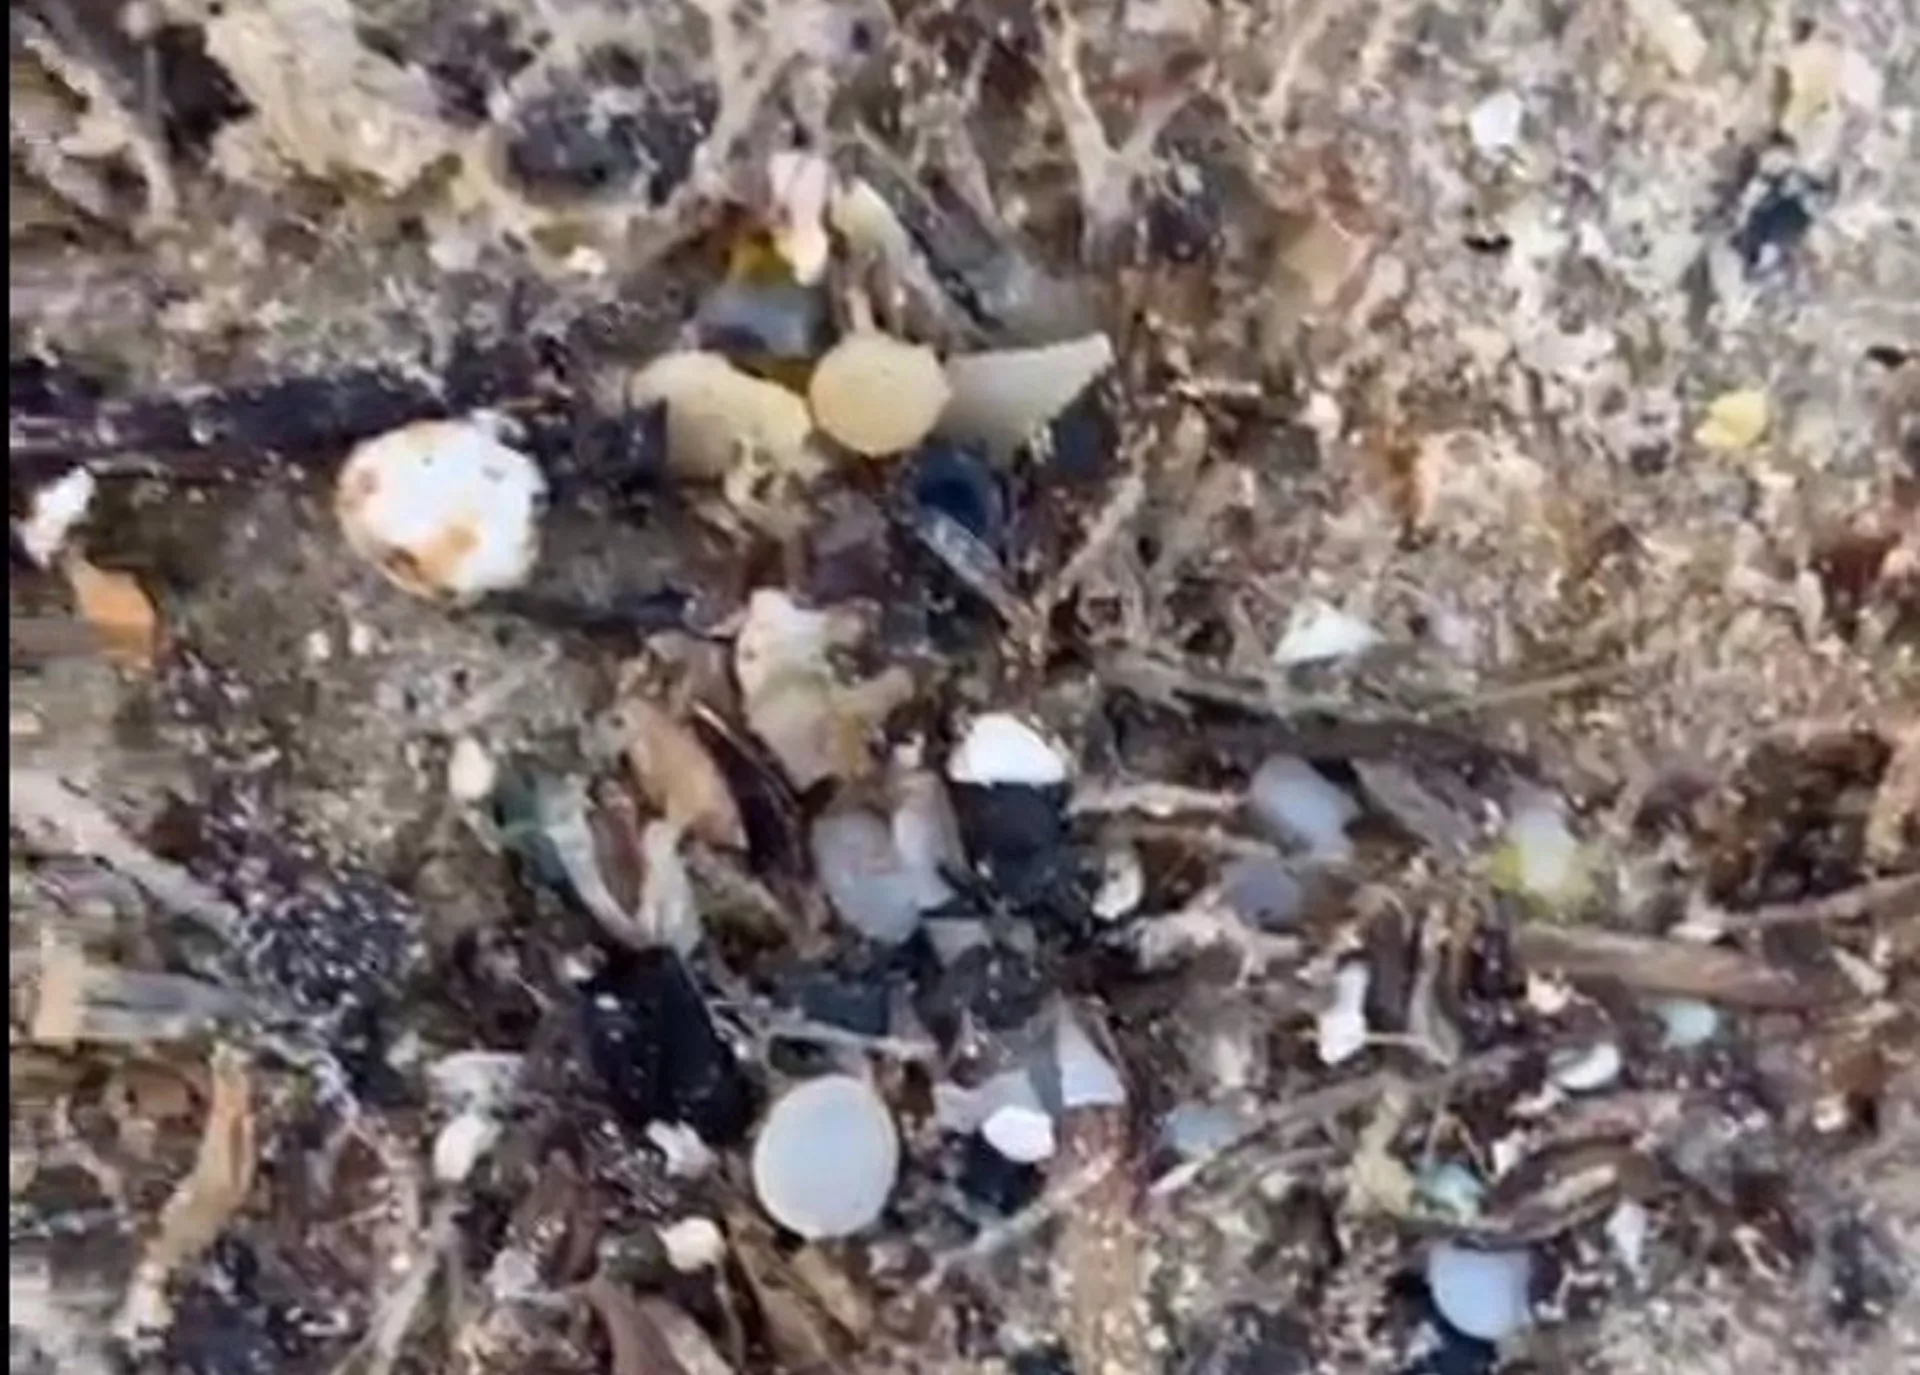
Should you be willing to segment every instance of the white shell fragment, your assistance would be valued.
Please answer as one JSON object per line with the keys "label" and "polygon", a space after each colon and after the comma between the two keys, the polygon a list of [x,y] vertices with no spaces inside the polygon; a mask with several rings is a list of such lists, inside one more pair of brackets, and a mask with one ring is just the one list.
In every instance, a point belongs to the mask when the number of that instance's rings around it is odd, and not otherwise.
{"label": "white shell fragment", "polygon": [[930,348],[908,343],[875,330],[848,334],[816,364],[808,385],[808,398],[816,425],[838,443],[859,454],[876,458],[913,449],[930,433],[949,399],[949,387],[938,359]]}
{"label": "white shell fragment", "polygon": [[335,510],[349,544],[401,588],[424,597],[466,600],[524,583],[538,554],[538,523],[546,498],[546,481],[532,459],[501,442],[490,425],[477,419],[413,423],[358,445],[345,460],[335,488]]}
{"label": "white shell fragment", "polygon": [[948,761],[948,778],[957,783],[978,786],[1003,786],[1051,787],[1067,782],[1069,767],[1064,753],[1031,725],[1009,713],[988,713],[974,719]]}
{"label": "white shell fragment", "polygon": [[1526,1250],[1481,1251],[1450,1243],[1439,1243],[1428,1253],[1425,1271],[1428,1287],[1437,1309],[1450,1325],[1471,1338],[1498,1343],[1528,1325],[1530,1318],[1529,1290],[1533,1269],[1532,1254]]}
{"label": "white shell fragment", "polygon": [[896,847],[892,827],[877,815],[859,808],[825,812],[814,821],[809,837],[814,868],[838,917],[866,937],[889,945],[909,940],[919,924],[924,888],[923,879],[907,867]]}
{"label": "white shell fragment", "polygon": [[484,801],[493,794],[498,778],[498,767],[492,756],[477,739],[469,735],[463,735],[456,741],[449,757],[447,769],[447,782],[449,794],[455,802],[465,806],[474,806]]}
{"label": "white shell fragment", "polygon": [[695,480],[714,481],[725,477],[737,464],[750,459],[777,471],[808,478],[824,466],[810,444],[812,421],[806,403],[797,394],[777,384],[746,374],[717,352],[685,351],[660,356],[630,379],[626,398],[630,404],[665,402],[668,462],[675,474]]}
{"label": "white shell fragment", "polygon": [[790,1090],[773,1105],[753,1146],[751,1169],[755,1192],[763,1208],[780,1225],[808,1240],[848,1236],[876,1222],[893,1188],[899,1167],[899,1139],[893,1120],[878,1093],[863,1078],[835,1074],[810,1080]]}
{"label": "white shell fragment", "polygon": [[999,453],[1013,452],[1070,405],[1092,381],[1114,363],[1113,342],[1102,332],[1038,348],[1002,350],[950,357],[945,369],[951,396],[938,422],[938,431],[951,439],[980,442]]}
{"label": "white shell fragment", "polygon": [[77,467],[35,491],[27,516],[16,524],[17,537],[23,550],[40,566],[49,567],[63,549],[74,526],[84,519],[97,490],[97,482],[91,471],[84,467]]}
{"label": "white shell fragment", "polygon": [[1297,606],[1290,616],[1288,625],[1273,655],[1273,664],[1283,668],[1355,657],[1383,643],[1383,636],[1367,621],[1317,599]]}
{"label": "white shell fragment", "polygon": [[1251,782],[1250,799],[1255,816],[1278,838],[1304,847],[1313,857],[1333,861],[1348,859],[1353,850],[1345,829],[1360,816],[1360,808],[1350,795],[1303,760],[1290,756],[1274,756],[1261,765]]}
{"label": "white shell fragment", "polygon": [[1116,921],[1130,914],[1140,906],[1146,895],[1146,872],[1138,850],[1130,844],[1120,842],[1109,847],[1103,854],[1100,884],[1091,902],[1093,913],[1104,921]]}
{"label": "white shell fragment", "polygon": [[724,1257],[726,1249],[724,1236],[717,1224],[708,1218],[694,1215],[679,1220],[661,1228],[657,1235],[669,1264],[679,1273],[692,1274],[718,1266]]}
{"label": "white shell fragment", "polygon": [[976,1104],[980,1115],[979,1130],[983,1138],[1002,1156],[1017,1164],[1035,1164],[1052,1157],[1057,1145],[1054,1120],[1042,1104],[1032,1078],[1025,1069],[1015,1069],[990,1077],[977,1091]]}
{"label": "white shell fragment", "polygon": [[1351,962],[1343,965],[1335,972],[1330,1003],[1318,1016],[1316,1025],[1319,1056],[1323,1064],[1331,1066],[1346,1062],[1365,1048],[1370,1032],[1364,1005],[1370,981],[1370,971],[1364,963]]}
{"label": "white shell fragment", "polygon": [[462,1183],[501,1134],[501,1124],[480,1110],[469,1109],[460,1113],[447,1122],[437,1134],[433,1145],[432,1162],[434,1176],[440,1183]]}

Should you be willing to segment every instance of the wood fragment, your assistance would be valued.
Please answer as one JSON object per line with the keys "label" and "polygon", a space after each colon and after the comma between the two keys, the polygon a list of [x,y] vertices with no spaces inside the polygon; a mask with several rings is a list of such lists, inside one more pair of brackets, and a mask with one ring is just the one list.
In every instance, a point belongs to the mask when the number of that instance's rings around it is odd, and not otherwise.
{"label": "wood fragment", "polygon": [[1903,920],[1920,914],[1920,872],[1871,881],[1839,892],[1800,901],[1773,904],[1749,910],[1724,914],[1724,920],[1733,929],[1755,929],[1798,924],[1833,924],[1869,919]]}
{"label": "wood fragment", "polygon": [[107,657],[125,667],[142,671],[150,670],[155,662],[159,640],[159,616],[153,604],[136,579],[129,573],[100,569],[75,553],[62,562],[80,615],[97,633]]}
{"label": "wood fragment", "polygon": [[732,1375],[733,1369],[696,1324],[686,1314],[666,1300],[653,1297],[638,1298],[603,1273],[595,1276],[582,1291],[606,1331],[611,1352],[611,1375]]}
{"label": "wood fragment", "polygon": [[129,1339],[165,1330],[172,1319],[166,1288],[171,1278],[214,1243],[246,1202],[255,1178],[257,1150],[249,1068],[240,1052],[224,1046],[215,1049],[210,1063],[210,1100],[197,1158],[191,1171],[177,1186],[160,1214],[158,1233],[147,1243],[125,1298],[116,1330]]}
{"label": "wood fragment", "polygon": [[1577,982],[1610,981],[1642,992],[1664,996],[1695,997],[1731,1006],[1787,1010],[1825,1006],[1847,999],[1849,991],[1843,983],[1798,973],[1740,951],[1618,932],[1537,924],[1520,925],[1514,932],[1516,951],[1528,967],[1554,970]]}

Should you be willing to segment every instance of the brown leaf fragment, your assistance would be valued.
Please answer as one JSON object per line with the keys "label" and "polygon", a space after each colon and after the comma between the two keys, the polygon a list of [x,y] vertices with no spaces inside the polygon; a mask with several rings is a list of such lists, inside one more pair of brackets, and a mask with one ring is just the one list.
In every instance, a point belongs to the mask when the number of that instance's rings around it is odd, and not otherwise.
{"label": "brown leaf fragment", "polygon": [[1064,1211],[1053,1257],[1053,1287],[1065,1311],[1063,1327],[1075,1369],[1087,1375],[1145,1375],[1156,1366],[1146,1340],[1145,1291],[1138,1195],[1130,1159],[1128,1123],[1123,1111],[1107,1108],[1070,1111],[1063,1120],[1061,1142],[1051,1172],[1049,1188],[1077,1190],[1078,1202]]}
{"label": "brown leaf fragment", "polygon": [[165,1290],[169,1279],[212,1245],[246,1202],[255,1178],[257,1151],[250,1078],[246,1061],[239,1052],[224,1046],[215,1049],[210,1062],[210,1103],[194,1168],[177,1186],[161,1212],[158,1231],[148,1242],[126,1294],[118,1325],[125,1337],[165,1330],[172,1316]]}
{"label": "brown leaf fragment", "polygon": [[716,760],[691,728],[655,703],[633,692],[620,703],[619,712],[626,758],[636,785],[671,824],[712,845],[735,850],[746,848],[747,836],[739,806]]}
{"label": "brown leaf fragment", "polygon": [[132,575],[122,572],[100,569],[75,553],[63,562],[79,615],[99,634],[107,657],[128,668],[144,671],[152,668],[157,652],[159,637],[159,617],[153,603]]}
{"label": "brown leaf fragment", "polygon": [[584,1293],[606,1330],[611,1351],[611,1375],[732,1375],[734,1370],[696,1323],[667,1300],[651,1297],[639,1298],[604,1275],[597,1275],[585,1287]]}
{"label": "brown leaf fragment", "polygon": [[1529,924],[1515,930],[1516,952],[1529,968],[1557,971],[1575,982],[1610,981],[1641,992],[1667,996],[1694,997],[1731,1006],[1788,1010],[1825,1005],[1844,1000],[1848,991],[1842,983],[1801,974],[1739,951],[1611,931]]}

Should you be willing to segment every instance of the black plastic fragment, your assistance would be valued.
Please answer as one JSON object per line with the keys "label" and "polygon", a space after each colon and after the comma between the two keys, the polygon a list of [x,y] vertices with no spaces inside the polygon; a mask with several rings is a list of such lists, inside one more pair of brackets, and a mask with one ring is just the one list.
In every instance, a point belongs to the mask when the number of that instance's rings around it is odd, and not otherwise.
{"label": "black plastic fragment", "polygon": [[1002,1216],[1014,1214],[1036,1201],[1045,1183],[1044,1173],[1038,1166],[1014,1162],[1001,1154],[976,1132],[968,1135],[962,1149],[957,1184],[963,1195],[976,1204]]}
{"label": "black plastic fragment", "polygon": [[1071,910],[1086,880],[1086,859],[1072,839],[1065,808],[1066,789],[1011,785],[987,786],[956,784],[951,792],[962,841],[976,869],[989,880],[997,896],[1014,910]]}
{"label": "black plastic fragment", "polygon": [[1004,545],[1009,508],[1003,480],[982,448],[936,439],[921,448],[907,470],[907,499],[915,511],[935,512],[949,518],[983,544],[999,553]]}
{"label": "black plastic fragment", "polygon": [[693,1127],[708,1144],[718,1147],[734,1144],[744,1136],[756,1109],[752,1087],[728,1044],[717,1031],[706,1003],[681,959],[668,950],[610,952],[608,963],[582,988],[581,1013],[585,1055],[614,1112],[635,1131],[656,1120],[683,1122]]}

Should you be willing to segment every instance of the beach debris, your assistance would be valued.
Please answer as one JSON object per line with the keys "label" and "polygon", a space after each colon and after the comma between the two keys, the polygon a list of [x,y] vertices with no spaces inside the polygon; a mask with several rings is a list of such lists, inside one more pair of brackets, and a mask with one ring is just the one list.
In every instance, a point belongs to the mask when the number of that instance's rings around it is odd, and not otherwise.
{"label": "beach debris", "polygon": [[1070,768],[1064,751],[1022,718],[1007,712],[988,712],[973,719],[947,761],[947,776],[955,783],[984,787],[1052,788],[1067,783]]}
{"label": "beach debris", "polygon": [[625,757],[636,786],[670,826],[723,849],[744,850],[747,844],[745,824],[734,794],[711,752],[688,724],[636,691],[628,691],[615,706],[615,717],[624,742]]}
{"label": "beach debris", "polygon": [[1491,875],[1496,887],[1525,896],[1550,911],[1576,906],[1592,892],[1595,865],[1592,856],[1569,827],[1563,802],[1556,796],[1532,787],[1521,787],[1510,809],[1501,842],[1491,860]]}
{"label": "beach debris", "polygon": [[1290,755],[1274,755],[1261,764],[1250,783],[1249,798],[1253,814],[1277,839],[1303,847],[1312,858],[1334,863],[1351,857],[1352,845],[1345,831],[1361,815],[1359,806],[1349,794],[1304,760]]}
{"label": "beach debris", "polygon": [[1357,960],[1341,964],[1334,974],[1329,1002],[1316,1018],[1317,1049],[1321,1063],[1330,1066],[1341,1064],[1357,1055],[1366,1047],[1370,1033],[1365,1004],[1371,976],[1368,966]]}
{"label": "beach debris", "polygon": [[1710,1041],[1718,1034],[1723,1020],[1719,1010],[1710,1003],[1694,998],[1661,999],[1653,1008],[1661,1023],[1663,1032],[1662,1044],[1668,1049],[1683,1050],[1695,1048]]}
{"label": "beach debris", "polygon": [[1447,1322],[1466,1336],[1497,1344],[1531,1323],[1530,1287],[1534,1269],[1532,1253],[1527,1250],[1482,1250],[1451,1242],[1440,1242],[1428,1250],[1425,1268],[1426,1282],[1435,1307]]}
{"label": "beach debris", "polygon": [[857,330],[844,338],[817,363],[808,382],[808,401],[817,427],[847,449],[867,457],[882,457],[914,449],[929,434],[949,401],[949,385],[934,351],[874,330]]}
{"label": "beach debris", "polygon": [[89,468],[80,465],[34,490],[26,516],[14,523],[15,535],[23,551],[40,567],[51,567],[65,547],[73,529],[85,519],[97,490],[97,482]]}
{"label": "beach debris", "polygon": [[68,553],[60,562],[72,591],[76,611],[98,636],[101,647],[109,659],[127,669],[138,671],[151,670],[160,648],[160,617],[154,603],[131,573],[100,568],[76,553]]}
{"label": "beach debris", "polygon": [[903,668],[891,668],[861,683],[844,683],[830,661],[831,651],[856,643],[865,633],[861,618],[835,608],[816,610],[801,605],[784,591],[763,587],[752,594],[735,643],[734,666],[747,723],[776,759],[795,788],[803,792],[829,777],[849,782],[870,776],[877,766],[870,740],[882,718],[912,695],[912,679]]}
{"label": "beach debris", "polygon": [[665,403],[668,463],[673,473],[688,480],[718,482],[744,467],[806,482],[821,473],[826,465],[812,445],[813,422],[804,399],[786,387],[745,373],[719,352],[681,351],[658,357],[628,379],[625,400],[629,406]]}
{"label": "beach debris", "polygon": [[533,569],[539,550],[539,525],[547,494],[546,481],[532,459],[501,441],[498,425],[480,417],[461,420],[415,422],[357,445],[342,466],[335,486],[335,511],[350,546],[400,588],[419,596],[463,602],[524,584]]}
{"label": "beach debris", "polygon": [[907,941],[918,928],[927,890],[926,874],[910,869],[896,846],[893,829],[887,820],[864,808],[846,807],[826,811],[812,822],[810,848],[816,873],[837,915],[851,927],[870,939],[891,945]]}
{"label": "beach debris", "polygon": [[683,1123],[693,1128],[705,1144],[720,1148],[742,1139],[751,1121],[754,1099],[752,1088],[730,1045],[721,1037],[706,1003],[680,957],[667,949],[642,951],[611,950],[605,965],[580,989],[581,1023],[587,1058],[616,1114],[635,1131],[647,1131],[654,1122]]}
{"label": "beach debris", "polygon": [[1771,407],[1767,392],[1758,388],[1745,388],[1720,393],[1709,402],[1693,433],[1694,441],[1709,452],[1725,454],[1739,453],[1755,446],[1766,433],[1771,423]]}
{"label": "beach debris", "polygon": [[1046,346],[955,355],[947,360],[945,372],[951,395],[939,418],[937,432],[950,439],[982,443],[991,451],[1005,456],[1019,449],[1085,391],[1095,378],[1112,366],[1115,357],[1112,341],[1102,332]]}
{"label": "beach debris", "polygon": [[1297,605],[1290,615],[1288,625],[1273,655],[1274,665],[1285,668],[1357,657],[1384,642],[1382,634],[1368,621],[1318,599]]}
{"label": "beach debris", "polygon": [[808,1240],[850,1236],[877,1222],[893,1189],[900,1163],[899,1135],[885,1103],[867,1079],[849,1074],[829,1074],[800,1083],[777,1098],[760,1128],[752,1149],[751,1172],[755,1193],[765,1211],[777,1224]]}
{"label": "beach debris", "polygon": [[492,797],[499,779],[499,767],[496,760],[481,742],[472,735],[462,734],[455,742],[449,754],[447,766],[447,784],[449,796],[458,804],[470,807],[480,805]]}

